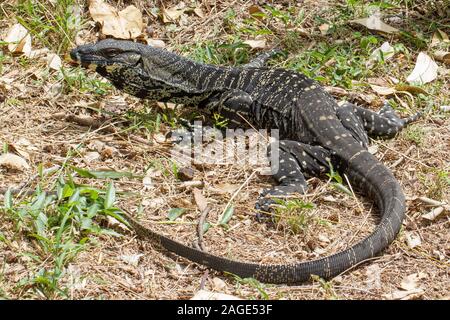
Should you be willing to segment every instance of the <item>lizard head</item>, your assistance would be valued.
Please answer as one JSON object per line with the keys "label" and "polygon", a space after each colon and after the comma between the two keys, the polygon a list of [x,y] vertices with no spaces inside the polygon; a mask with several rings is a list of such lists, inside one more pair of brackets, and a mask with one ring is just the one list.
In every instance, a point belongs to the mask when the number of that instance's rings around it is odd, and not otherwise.
{"label": "lizard head", "polygon": [[109,39],[105,39],[93,44],[88,44],[79,46],[70,51],[70,55],[73,60],[79,63],[84,67],[95,71],[104,77],[112,81],[116,85],[127,83],[128,78],[136,78],[143,75],[142,60],[142,45],[129,41]]}

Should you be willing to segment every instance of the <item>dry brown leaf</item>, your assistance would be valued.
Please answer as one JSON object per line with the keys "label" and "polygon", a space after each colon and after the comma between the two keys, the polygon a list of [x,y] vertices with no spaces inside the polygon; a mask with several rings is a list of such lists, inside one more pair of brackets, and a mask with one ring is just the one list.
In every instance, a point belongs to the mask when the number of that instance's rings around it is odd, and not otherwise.
{"label": "dry brown leaf", "polygon": [[450,65],[450,52],[446,51],[435,51],[433,55],[436,59],[437,60],[446,64]]}
{"label": "dry brown leaf", "polygon": [[60,57],[58,55],[53,53],[49,53],[47,56],[47,64],[49,68],[58,71],[60,71],[62,66],[62,62]]}
{"label": "dry brown leaf", "polygon": [[133,254],[129,255],[121,255],[120,258],[123,261],[128,264],[132,266],[137,267],[140,259],[143,255],[144,254]]}
{"label": "dry brown leaf", "polygon": [[109,35],[121,39],[134,39],[141,35],[144,26],[141,13],[135,6],[131,5],[120,11],[101,0],[89,0],[89,11],[92,18],[102,26],[102,33],[105,35]]}
{"label": "dry brown leaf", "polygon": [[203,195],[201,190],[196,188],[194,188],[193,191],[194,199],[198,207],[201,212],[205,211],[208,205],[206,198]]}
{"label": "dry brown leaf", "polygon": [[262,20],[263,18],[261,15],[263,12],[260,6],[256,5],[251,5],[248,9],[249,14],[253,16],[255,18],[259,20]]}
{"label": "dry brown leaf", "polygon": [[202,9],[199,7],[195,7],[197,8],[193,8],[195,9],[193,10],[195,14],[199,17],[203,19],[205,18],[205,16]]}
{"label": "dry brown leaf", "polygon": [[252,49],[261,48],[266,48],[266,41],[265,39],[262,39],[258,40],[247,40],[243,41],[243,43],[249,45]]}
{"label": "dry brown leaf", "polygon": [[420,272],[418,273],[411,274],[403,278],[400,284],[400,288],[407,291],[417,289],[419,280],[423,279],[427,277],[427,274],[425,273]]}
{"label": "dry brown leaf", "polygon": [[405,232],[406,241],[409,248],[413,249],[414,248],[421,245],[421,239],[419,235],[412,232]]}
{"label": "dry brown leaf", "polygon": [[327,34],[329,29],[330,29],[330,25],[325,23],[326,24],[323,24],[318,27],[322,35],[326,35]]}
{"label": "dry brown leaf", "polygon": [[413,83],[424,84],[432,81],[437,78],[437,73],[438,67],[434,60],[427,55],[423,52],[420,52],[417,58],[416,64],[411,74],[406,79],[409,83]]}
{"label": "dry brown leaf", "polygon": [[384,87],[388,87],[390,84],[389,82],[382,78],[367,78],[367,83],[375,85]]}
{"label": "dry brown leaf", "polygon": [[433,208],[431,211],[423,215],[422,214],[422,218],[426,219],[430,221],[432,221],[436,219],[444,210],[444,207],[440,206],[440,207]]}
{"label": "dry brown leaf", "polygon": [[395,88],[389,87],[384,87],[376,85],[370,84],[370,86],[374,92],[375,91],[377,94],[381,95],[386,96],[394,94],[396,92]]}
{"label": "dry brown leaf", "polygon": [[228,193],[232,194],[233,193],[238,189],[239,189],[240,185],[236,184],[224,183],[220,183],[222,184],[216,184],[214,185],[214,189],[221,193]]}
{"label": "dry brown leaf", "polygon": [[164,9],[162,14],[163,22],[166,23],[171,23],[176,22],[187,9],[185,5],[182,2],[177,5],[173,7],[166,9]]}
{"label": "dry brown leaf", "polygon": [[351,22],[359,24],[364,26],[371,30],[379,31],[387,33],[395,33],[399,32],[399,30],[383,22],[379,16],[379,15],[375,14],[369,17],[349,21]]}
{"label": "dry brown leaf", "polygon": [[439,29],[437,29],[435,33],[434,33],[432,37],[431,46],[435,46],[441,43],[450,42],[448,35],[446,33]]}
{"label": "dry brown leaf", "polygon": [[26,56],[30,56],[32,50],[31,45],[31,36],[26,28],[19,24],[14,24],[8,31],[6,36],[3,40],[8,43],[8,50],[13,53],[22,53]]}
{"label": "dry brown leaf", "polygon": [[428,95],[428,92],[422,88],[415,86],[403,84],[399,84],[395,86],[395,89],[400,92],[401,91],[408,92],[414,94],[423,94]]}
{"label": "dry brown leaf", "polygon": [[25,159],[17,155],[10,153],[7,153],[0,155],[0,165],[9,169],[18,170],[22,171],[26,169],[30,169],[29,165]]}
{"label": "dry brown leaf", "polygon": [[211,280],[213,281],[213,286],[215,291],[220,291],[226,288],[226,283],[221,279],[217,277],[215,277]]}

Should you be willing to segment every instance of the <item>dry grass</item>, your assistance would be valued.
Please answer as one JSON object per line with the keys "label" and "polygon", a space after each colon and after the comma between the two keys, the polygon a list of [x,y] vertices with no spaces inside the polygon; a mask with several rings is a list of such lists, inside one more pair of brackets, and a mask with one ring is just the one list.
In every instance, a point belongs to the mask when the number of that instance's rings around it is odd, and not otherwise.
{"label": "dry grass", "polygon": [[[74,299],[188,299],[204,285],[204,289],[231,294],[244,298],[262,298],[261,291],[273,299],[381,299],[398,290],[403,277],[416,273],[426,273],[417,285],[424,291],[411,297],[430,299],[448,298],[450,286],[450,240],[448,211],[431,223],[420,216],[432,208],[417,198],[426,197],[450,203],[449,175],[450,125],[449,113],[439,111],[438,106],[450,103],[449,71],[441,62],[440,67],[446,70],[435,83],[425,86],[431,95],[425,98],[404,99],[402,110],[407,114],[419,109],[425,110],[425,116],[413,126],[418,130],[401,132],[394,140],[373,142],[378,146],[377,157],[394,171],[407,196],[407,218],[400,234],[382,255],[326,283],[320,280],[297,286],[250,284],[191,263],[174,255],[155,250],[151,245],[136,239],[133,234],[114,222],[101,220],[102,225],[122,233],[124,237],[96,236],[66,268],[58,286],[68,289],[66,297]],[[142,205],[142,223],[188,245],[196,239],[196,230],[200,212],[193,198],[192,187],[176,179],[169,161],[170,145],[158,142],[159,136],[170,130],[170,124],[162,122],[159,133],[154,134],[142,126],[136,129],[132,123],[140,118],[120,115],[121,108],[143,111],[142,102],[110,88],[105,89],[106,95],[95,95],[88,90],[68,89],[66,81],[57,78],[56,73],[48,70],[44,60],[28,61],[19,57],[5,58],[0,72],[0,142],[25,150],[29,155],[30,169],[22,172],[0,168],[0,187],[20,185],[35,175],[39,163],[46,167],[63,164],[68,158],[68,151],[72,150],[71,164],[90,169],[113,169],[143,175],[152,164],[152,188],[143,188],[142,179],[119,179],[115,188],[131,193],[120,197],[119,206],[135,214]],[[261,190],[272,183],[267,177],[252,174],[252,168],[240,165],[209,165],[196,168],[194,180],[203,182],[202,191],[212,208],[207,220],[215,223],[236,189],[247,181],[233,201],[235,211],[228,230],[216,225],[205,234],[204,244],[208,252],[245,261],[285,263],[316,258],[338,252],[370,233],[376,223],[376,211],[371,202],[335,191],[325,179],[311,179],[309,192],[302,200],[316,205],[308,214],[313,217],[301,232],[295,233],[289,221],[284,219],[275,227],[254,221],[254,201]],[[148,1],[132,1],[149,20],[153,36],[164,40],[171,50],[193,53],[199,42],[228,42],[234,31],[225,23],[229,8],[234,8],[236,25],[242,25],[248,17],[249,1],[203,1],[204,18],[189,14],[186,23],[174,31],[151,14],[152,8]],[[34,274],[41,268],[51,268],[51,261],[44,259],[38,265],[27,253],[45,255],[25,232],[17,232],[15,222],[2,213],[0,231],[9,241],[0,243],[0,298],[45,298],[43,294],[30,284],[23,285],[20,281]],[[269,26],[275,32],[265,37],[270,45],[289,47],[290,56],[283,65],[292,68],[297,52],[305,48],[313,48],[317,43],[342,37],[346,31],[324,36],[319,33],[317,15],[328,21],[342,21],[335,8],[341,8],[342,2],[322,1],[324,5],[318,10],[317,1],[305,1],[300,4],[306,15],[302,26],[308,34],[295,40],[302,48],[292,49],[292,40],[276,19]],[[372,77],[384,78],[388,75],[404,79],[413,66],[418,49],[411,46],[407,54],[402,54],[385,69],[379,68]],[[393,13],[408,17],[400,23],[406,29],[417,19],[423,26],[424,37],[430,37],[430,15],[426,8],[399,6]],[[5,30],[14,23],[13,0],[7,0],[0,8],[0,30]],[[173,224],[164,223],[170,208],[186,208],[186,213]],[[87,116],[102,123],[97,129],[81,125],[75,118],[66,115]],[[421,245],[412,249],[407,245],[406,234],[412,232],[421,236]],[[293,8],[298,13],[300,5],[289,5],[289,1],[277,1],[279,9]],[[96,38],[94,27],[88,27],[83,39],[90,42]],[[77,180],[101,188],[105,183],[101,180]],[[138,264],[125,262],[125,256],[141,255]],[[368,88],[355,86],[350,91],[355,94],[365,94]],[[103,116],[91,108],[98,108],[114,113]],[[88,156],[91,151],[99,153],[100,157],[94,160]],[[145,108],[158,112],[154,105],[148,103]],[[321,68],[315,71],[327,76],[326,71]],[[6,87],[2,79],[13,79]],[[225,183],[235,186],[231,191],[226,188]],[[89,72],[87,78],[99,79]],[[65,297],[56,293],[49,298]],[[241,34],[242,39],[252,36]],[[172,3],[164,1],[166,8]]]}

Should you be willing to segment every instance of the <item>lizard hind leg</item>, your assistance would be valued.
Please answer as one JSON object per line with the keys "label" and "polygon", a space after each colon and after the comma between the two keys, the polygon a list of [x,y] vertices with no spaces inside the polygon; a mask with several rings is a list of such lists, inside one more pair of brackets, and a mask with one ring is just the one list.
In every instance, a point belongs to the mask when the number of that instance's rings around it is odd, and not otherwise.
{"label": "lizard hind leg", "polygon": [[[273,173],[273,177],[279,184],[276,186],[265,190],[261,193],[255,206],[258,211],[268,212],[272,211],[271,206],[277,202],[273,198],[284,198],[292,194],[304,194],[307,189],[307,183],[305,177],[316,176],[326,171],[329,166],[329,151],[319,146],[313,146],[296,141],[286,140],[279,141],[279,164],[278,171]],[[266,216],[258,212],[257,219],[260,220]],[[269,149],[269,153],[275,146],[272,144]]]}

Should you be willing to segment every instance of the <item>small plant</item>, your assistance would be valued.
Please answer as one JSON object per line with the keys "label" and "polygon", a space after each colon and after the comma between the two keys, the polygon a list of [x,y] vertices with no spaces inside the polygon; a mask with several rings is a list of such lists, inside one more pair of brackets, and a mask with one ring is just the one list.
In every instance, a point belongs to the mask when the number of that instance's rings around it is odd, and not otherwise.
{"label": "small plant", "polygon": [[274,201],[279,205],[275,207],[275,213],[274,217],[275,222],[279,225],[283,224],[287,224],[291,232],[295,234],[304,233],[307,231],[312,222],[316,222],[316,217],[311,214],[310,210],[314,208],[314,204],[310,203],[306,203],[299,199],[288,200],[274,199]]}
{"label": "small plant", "polygon": [[343,179],[337,171],[335,171],[331,163],[329,163],[330,171],[330,172],[326,174],[330,179],[332,186],[339,191],[343,192],[351,196],[352,196],[352,192],[343,184]]}
{"label": "small plant", "polygon": [[425,133],[422,127],[415,125],[409,125],[404,131],[404,135],[406,139],[413,142],[419,146],[423,145],[423,144],[425,137]]}
{"label": "small plant", "polygon": [[317,282],[324,291],[327,298],[334,300],[338,299],[338,297],[333,287],[332,281],[327,281],[320,277],[316,275],[312,275],[311,278],[314,282]]}
{"label": "small plant", "polygon": [[259,299],[267,300],[269,299],[269,295],[268,294],[265,290],[265,285],[253,278],[242,278],[236,275],[231,275],[233,276],[235,281],[236,281],[236,285],[238,289],[242,285],[247,285],[257,290],[260,296]]}
{"label": "small plant", "polygon": [[64,52],[71,44],[77,32],[81,29],[82,23],[81,15],[77,11],[77,4],[75,0],[59,0],[55,1],[43,0],[24,0],[18,2],[17,6],[14,8],[18,22],[24,26],[36,38],[45,46],[51,48],[58,53]]}
{"label": "small plant", "polygon": [[67,298],[67,290],[60,287],[59,283],[64,274],[66,265],[75,258],[78,253],[86,249],[95,239],[91,236],[103,234],[118,236],[119,234],[112,230],[101,228],[95,221],[100,216],[108,215],[121,220],[120,209],[114,206],[115,196],[115,190],[113,184],[109,184],[107,190],[100,190],[96,188],[79,185],[74,182],[71,175],[67,173],[65,177],[60,176],[54,186],[48,192],[37,187],[33,195],[25,200],[15,199],[10,191],[5,194],[4,205],[1,211],[15,223],[17,232],[25,235],[34,246],[35,251],[22,253],[31,257],[37,270],[32,276],[22,279],[18,287],[30,287],[39,292],[49,299],[59,295]]}

